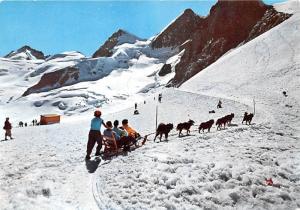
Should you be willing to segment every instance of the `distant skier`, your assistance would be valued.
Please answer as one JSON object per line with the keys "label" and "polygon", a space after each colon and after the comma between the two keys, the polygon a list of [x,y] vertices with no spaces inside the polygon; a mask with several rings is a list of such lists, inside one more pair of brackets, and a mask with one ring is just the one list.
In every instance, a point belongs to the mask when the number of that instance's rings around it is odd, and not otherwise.
{"label": "distant skier", "polygon": [[14,139],[12,137],[11,131],[12,127],[10,121],[9,123],[9,118],[7,117],[5,122],[4,125],[3,129],[5,130],[5,140],[8,140],[7,137],[10,137],[10,139]]}
{"label": "distant skier", "polygon": [[217,105],[217,108],[222,108],[222,103],[220,99]]}
{"label": "distant skier", "polygon": [[138,115],[139,113],[139,112],[136,108],[134,111],[134,115]]}
{"label": "distant skier", "polygon": [[19,123],[19,127],[23,127],[24,124],[21,120]]}
{"label": "distant skier", "polygon": [[90,155],[96,142],[97,142],[97,144],[95,156],[99,156],[100,155],[100,151],[102,147],[102,138],[100,129],[102,124],[106,129],[107,127],[101,117],[101,111],[97,110],[94,113],[94,117],[91,121],[91,127],[89,133],[88,142],[87,144],[86,159],[87,160],[91,159]]}
{"label": "distant skier", "polygon": [[284,91],[282,92],[285,97],[287,97],[288,96],[286,91]]}
{"label": "distant skier", "polygon": [[137,108],[137,103],[135,103],[135,111]]}
{"label": "distant skier", "polygon": [[161,92],[158,96],[158,100],[161,104],[162,97],[162,93]]}

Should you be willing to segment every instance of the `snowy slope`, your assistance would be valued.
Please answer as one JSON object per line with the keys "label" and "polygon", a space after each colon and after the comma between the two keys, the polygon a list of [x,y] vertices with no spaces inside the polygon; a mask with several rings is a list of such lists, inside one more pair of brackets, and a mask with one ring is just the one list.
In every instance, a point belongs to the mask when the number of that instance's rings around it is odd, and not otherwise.
{"label": "snowy slope", "polygon": [[[184,84],[180,89],[151,89],[148,93],[135,94],[146,87],[158,83],[154,74],[162,65],[161,58],[154,58],[145,54],[138,57],[130,68],[114,70],[109,76],[97,81],[77,84],[44,93],[34,94],[7,104],[1,95],[2,120],[7,113],[15,124],[20,117],[28,118],[45,111],[58,111],[73,116],[63,117],[61,124],[47,126],[20,128],[13,128],[14,141],[0,141],[0,163],[2,167],[0,174],[0,199],[1,209],[197,209],[295,209],[300,208],[300,149],[299,60],[299,6],[288,3],[277,7],[283,10],[287,8],[295,13],[291,18],[264,34],[225,55],[219,60]],[[158,105],[158,122],[173,123],[175,127],[177,123],[193,119],[197,124],[192,127],[191,135],[179,138],[175,129],[170,133],[169,142],[154,143],[152,134],[146,145],[131,152],[106,161],[100,160],[84,161],[86,143],[90,120],[96,105],[102,106],[104,120],[129,119],[130,124],[144,135],[153,132],[155,127],[155,109]],[[219,132],[214,125],[210,133],[198,134],[197,127],[200,122],[218,118],[232,112],[236,113],[232,125]],[[23,76],[30,68],[40,64],[28,62],[25,69],[20,64],[1,59],[2,63],[10,62],[9,67],[1,71],[4,85],[13,77],[7,73],[12,71],[21,77],[18,84],[26,83]],[[241,124],[243,113],[253,111],[253,97],[256,103],[256,113],[251,126]],[[14,90],[14,83],[7,87],[0,85],[5,100]],[[117,111],[132,104],[139,100],[138,108],[141,115],[133,115],[133,108]],[[162,91],[163,99],[159,105],[153,99],[155,91]],[[264,178],[272,178],[276,186],[267,186]],[[128,56],[128,51],[119,49],[117,56]],[[216,103],[221,98],[224,108],[217,110]],[[174,64],[181,55],[177,55],[166,62]],[[287,90],[288,98],[282,95],[283,90]],[[207,114],[212,109],[216,110],[215,114]],[[66,103],[67,108],[63,105],[54,102]],[[24,113],[19,112],[25,106]],[[127,82],[129,77],[133,82]]]}
{"label": "snowy slope", "polygon": [[[159,122],[172,122],[176,125],[191,118],[198,123],[233,112],[236,114],[232,126],[223,131],[216,131],[215,126],[210,133],[198,134],[197,127],[193,127],[190,135],[178,139],[176,130],[171,132],[170,142],[152,143],[153,136],[146,146],[127,155],[119,157],[100,167],[96,172],[94,193],[97,195],[96,200],[101,209],[124,209],[128,208],[137,209],[216,209],[294,209],[299,207],[299,139],[292,136],[283,136],[268,123],[262,120],[269,116],[264,113],[258,113],[255,118],[255,124],[251,126],[241,125],[243,111],[251,111],[252,108],[235,101],[224,100],[224,108],[213,115],[208,115],[208,110],[214,108],[218,98],[211,97],[174,90],[170,90],[163,93],[163,103],[159,105]],[[130,112],[126,111],[115,114],[111,117],[105,117],[110,120],[115,119],[129,118],[133,125],[144,133],[150,133],[155,125],[153,103],[140,107],[141,115],[130,117]],[[265,186],[264,178],[273,177],[274,183],[281,185],[280,188]]]}
{"label": "snowy slope", "polygon": [[26,50],[26,51],[19,53],[16,54],[11,56],[10,59],[15,60],[34,60],[38,59],[36,58],[32,55],[30,51]]}
{"label": "snowy slope", "polygon": [[[295,209],[299,203],[299,161],[299,139],[293,135],[283,136],[268,123],[262,120],[269,116],[262,112],[258,112],[252,126],[241,125],[243,111],[251,111],[252,107],[233,101],[224,99],[224,108],[213,115],[208,115],[208,110],[214,108],[218,98],[169,89],[163,93],[163,101],[159,106],[159,122],[172,122],[176,124],[192,118],[197,124],[212,118],[217,118],[234,111],[236,115],[233,121],[233,125],[222,131],[216,131],[215,126],[210,133],[198,134],[197,127],[192,127],[191,135],[178,138],[175,130],[171,131],[169,142],[153,143],[153,135],[149,136],[149,140],[144,147],[139,148],[125,155],[121,155],[111,160],[105,161],[95,160],[84,162],[85,149],[89,123],[92,113],[87,114],[81,119],[74,118],[70,121],[63,120],[62,124],[58,125],[22,128],[13,129],[16,140],[4,142],[0,150],[2,155],[0,161],[3,168],[0,175],[1,184],[0,197],[4,209],[26,209],[30,208],[39,209],[110,209],[197,209],[201,208],[252,209]],[[144,134],[152,132],[155,125],[155,102],[150,96],[144,104],[139,104],[140,115],[132,115],[134,108],[103,116],[104,120],[110,120],[128,118],[131,125]],[[281,188],[265,186],[264,179],[272,177],[275,183]]]}
{"label": "snowy slope", "polygon": [[11,100],[17,98],[21,96],[23,91],[24,91],[31,85],[38,80],[31,81],[27,80],[26,77],[36,66],[43,63],[43,61],[30,60],[26,61],[20,60],[13,60],[2,58],[0,58],[0,92],[1,96],[0,101],[1,106],[5,105],[7,103]]}
{"label": "snowy slope", "polygon": [[[299,131],[300,125],[297,119],[299,115],[300,88],[299,84],[300,78],[299,72],[300,66],[300,35],[299,30],[300,12],[300,6],[291,1],[294,6],[295,14],[288,20],[258,37],[254,40],[226,54],[216,62],[198,74],[182,85],[182,90],[187,90],[207,95],[211,95],[223,98],[227,98],[251,105],[255,98],[257,107],[263,110],[267,110],[277,120],[282,120],[282,114],[290,116],[288,123],[293,124],[294,129]],[[288,97],[283,97],[282,91],[287,91]],[[280,106],[282,113],[277,113]]]}
{"label": "snowy slope", "polygon": [[[243,46],[234,50],[184,84],[180,90],[169,90],[163,93],[163,103],[159,105],[159,122],[172,122],[176,124],[191,118],[198,123],[219,117],[232,112],[235,113],[234,124],[224,131],[218,132],[214,129],[210,134],[198,134],[193,130],[192,135],[178,139],[173,131],[168,143],[154,144],[150,142],[138,152],[131,153],[127,156],[117,158],[102,166],[97,172],[94,192],[98,206],[102,209],[200,209],[295,209],[300,207],[300,160],[299,125],[300,113],[299,98],[300,93],[299,82],[299,12],[299,8],[294,7],[295,13],[292,18],[263,35]],[[141,115],[130,119],[137,128],[148,133],[154,130],[154,108],[152,104],[141,107]],[[256,111],[253,126],[241,125],[242,115],[245,111],[253,112],[253,97],[256,103]],[[224,109],[216,110],[216,114],[209,115],[208,111],[214,109],[219,98],[223,101]],[[112,119],[128,117],[129,111],[112,115]],[[266,186],[264,179],[270,177],[274,180],[275,187]],[[289,96],[287,98],[282,95],[282,90],[287,90]]]}

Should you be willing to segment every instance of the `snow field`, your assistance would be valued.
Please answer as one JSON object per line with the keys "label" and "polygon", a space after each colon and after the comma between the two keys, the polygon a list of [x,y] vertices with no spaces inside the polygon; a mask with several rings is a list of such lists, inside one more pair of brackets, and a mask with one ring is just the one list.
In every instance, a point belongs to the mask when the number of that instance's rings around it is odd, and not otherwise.
{"label": "snow field", "polygon": [[[178,122],[188,121],[189,116],[193,116],[198,126],[201,121],[225,115],[234,111],[236,115],[233,121],[233,125],[221,131],[217,131],[214,125],[210,133],[198,134],[197,127],[192,128],[191,135],[178,138],[178,132],[172,131],[168,142],[152,143],[153,135],[144,147],[138,149],[125,156],[118,156],[97,170],[94,178],[96,199],[100,209],[214,209],[218,208],[233,209],[237,208],[250,209],[293,209],[299,206],[299,187],[300,173],[296,171],[299,166],[299,146],[297,138],[283,136],[272,129],[269,122],[265,122],[263,113],[258,112],[254,119],[254,124],[250,126],[241,125],[242,113],[252,108],[233,101],[224,101],[224,109],[218,110],[214,115],[209,115],[207,110],[216,105],[218,99],[175,90],[169,90],[163,93],[163,103],[159,105],[159,122],[176,122],[175,127]],[[140,115],[129,117],[129,122],[138,129],[155,127],[153,103],[144,105],[139,105]],[[272,177],[275,183],[280,184],[280,188],[265,186],[265,178]],[[129,115],[128,111],[112,115],[112,117],[121,119]]]}
{"label": "snow field", "polygon": [[[60,125],[20,128],[13,128],[14,141],[0,141],[0,209],[199,209],[300,209],[300,139],[299,68],[300,64],[299,7],[297,3],[278,5],[279,9],[293,11],[294,15],[286,21],[248,43],[231,51],[187,82],[179,89],[166,89],[159,87],[167,82],[167,78],[157,78],[155,74],[165,61],[174,65],[178,60],[180,53],[167,61],[170,56],[170,48],[152,52],[147,46],[149,41],[139,41],[134,44],[124,44],[117,47],[114,56],[119,61],[129,60],[130,68],[117,68],[109,76],[97,81],[90,81],[18,99],[27,87],[33,85],[36,79],[27,77],[41,61],[10,61],[1,58],[0,81],[1,109],[0,118],[11,117],[15,124],[17,120],[34,118],[43,112],[65,114]],[[117,156],[109,160],[94,159],[84,162],[88,131],[95,107],[101,107],[106,121],[129,119],[129,123],[143,135],[151,133],[155,130],[155,111],[157,103],[153,98],[159,92],[163,93],[162,103],[158,105],[158,122],[173,123],[175,128],[178,123],[193,119],[197,124],[192,127],[191,135],[179,138],[176,129],[171,131],[168,142],[154,143],[152,134],[146,145],[127,154]],[[209,133],[198,133],[197,126],[202,122],[212,119],[216,119],[233,112],[235,116],[232,125],[221,131],[216,131],[215,124]],[[240,125],[244,111],[253,112],[253,98],[255,98],[256,110],[252,125]],[[91,59],[84,63],[89,67],[98,66],[104,64]],[[133,115],[133,104],[139,101],[138,108],[141,115]],[[276,186],[266,186],[264,178],[272,178]],[[222,100],[224,108],[216,109],[218,99]],[[70,58],[58,58],[59,62],[70,62]],[[288,98],[282,95],[282,90],[287,90]],[[81,54],[70,52],[75,56],[81,59]],[[216,114],[207,114],[212,109],[216,110]],[[132,107],[122,111],[126,107]]]}
{"label": "snow field", "polygon": [[91,180],[85,165],[84,161],[88,130],[90,122],[75,124],[69,121],[67,124],[59,124],[48,126],[17,128],[13,129],[14,140],[1,142],[0,160],[2,168],[0,175],[1,184],[0,197],[1,209],[72,209],[76,208],[81,209],[94,209],[96,208],[91,191]]}
{"label": "snow field", "polygon": [[[149,136],[149,140],[144,147],[139,148],[124,156],[120,155],[107,162],[100,161],[84,162],[85,151],[90,119],[92,112],[83,119],[77,120],[73,117],[61,124],[37,127],[17,128],[12,131],[16,139],[12,141],[2,142],[0,162],[3,167],[1,174],[1,188],[0,192],[4,209],[54,209],[71,209],[75,208],[84,209],[97,209],[95,199],[99,208],[106,209],[117,209],[121,208],[140,209],[162,209],[231,208],[241,207],[250,208],[270,208],[283,209],[287,207],[295,208],[299,203],[299,170],[299,160],[299,148],[296,143],[298,139],[293,136],[286,136],[273,130],[269,123],[264,121],[265,114],[258,111],[251,126],[241,125],[242,113],[253,108],[234,101],[227,100],[223,101],[224,108],[219,110],[214,114],[208,114],[208,110],[216,106],[218,99],[182,91],[169,89],[163,93],[162,103],[158,104],[159,116],[158,122],[173,122],[175,127],[178,122],[186,121],[190,118],[195,120],[197,126],[192,127],[191,135],[178,138],[175,130],[170,132],[169,142],[153,143],[153,135]],[[145,103],[137,104],[141,115],[133,115],[133,108],[119,112],[102,116],[106,121],[111,120],[128,118],[131,125],[144,134],[153,132],[155,125],[155,110],[156,102],[150,96]],[[232,126],[222,131],[217,131],[214,125],[210,133],[198,134],[197,127],[201,121],[211,120],[232,112],[236,113]],[[281,188],[265,186],[264,179],[272,176],[275,183],[281,184]]]}
{"label": "snow field", "polygon": [[[14,125],[17,125],[19,120],[27,121],[37,117],[41,114],[50,113],[57,113],[69,116],[72,115],[77,115],[88,110],[101,107],[115,107],[111,112],[126,108],[134,101],[142,101],[145,94],[149,94],[167,83],[172,77],[174,73],[158,78],[157,73],[165,62],[171,63],[174,66],[182,54],[176,55],[178,49],[172,49],[166,48],[153,50],[149,47],[150,41],[138,41],[132,44],[126,43],[119,45],[114,48],[114,56],[107,58],[86,58],[81,54],[77,52],[66,52],[50,57],[43,62],[34,60],[33,61],[0,59],[0,63],[1,67],[0,72],[1,76],[0,93],[1,97],[0,102],[0,106],[6,111],[0,114],[1,119],[10,116]],[[37,83],[43,74],[55,71],[68,66],[78,66],[80,69],[80,83],[40,93],[30,95],[26,97],[21,97],[28,87],[30,87]],[[27,106],[27,113],[19,113],[15,112],[22,106]]]}

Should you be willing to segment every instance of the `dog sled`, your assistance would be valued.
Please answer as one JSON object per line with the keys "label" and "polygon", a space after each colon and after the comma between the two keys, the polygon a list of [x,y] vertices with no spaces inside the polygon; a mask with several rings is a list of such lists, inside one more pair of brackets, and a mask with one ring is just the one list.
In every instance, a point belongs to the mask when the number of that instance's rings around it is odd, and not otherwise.
{"label": "dog sled", "polygon": [[104,147],[104,152],[103,154],[105,157],[110,156],[116,156],[121,153],[125,151],[131,151],[131,149],[134,145],[135,148],[137,148],[145,144],[147,140],[148,135],[142,137],[141,136],[137,138],[132,140],[133,141],[128,141],[128,144],[118,145],[114,139],[110,137],[106,136],[102,136],[102,143]]}

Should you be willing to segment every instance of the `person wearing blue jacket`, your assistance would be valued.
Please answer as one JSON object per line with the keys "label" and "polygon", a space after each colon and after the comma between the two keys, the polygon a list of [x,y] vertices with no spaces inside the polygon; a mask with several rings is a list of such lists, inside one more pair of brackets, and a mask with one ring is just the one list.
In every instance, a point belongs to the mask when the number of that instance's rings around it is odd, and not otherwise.
{"label": "person wearing blue jacket", "polygon": [[95,156],[99,156],[100,155],[100,151],[102,147],[102,138],[100,129],[102,124],[106,129],[106,126],[102,118],[101,117],[101,111],[97,110],[94,113],[94,117],[91,121],[91,127],[89,133],[88,141],[87,145],[86,158],[88,161],[91,157],[90,156],[92,152],[94,146],[97,141],[97,144]]}

